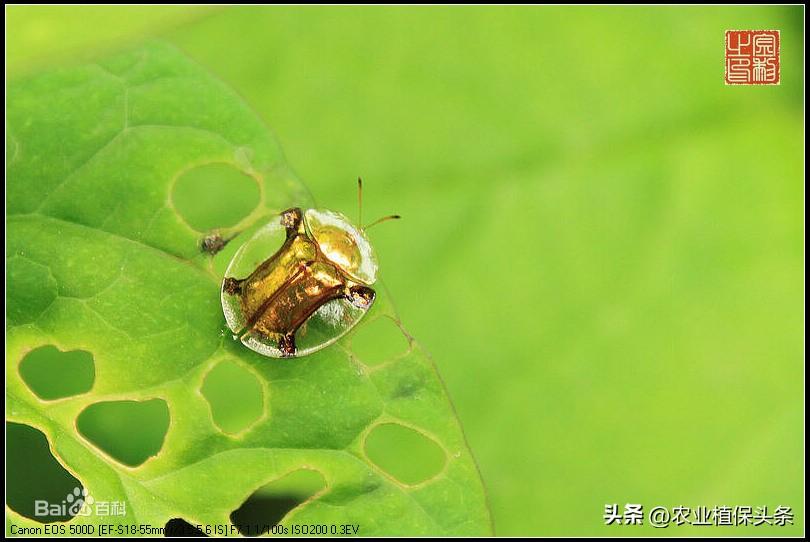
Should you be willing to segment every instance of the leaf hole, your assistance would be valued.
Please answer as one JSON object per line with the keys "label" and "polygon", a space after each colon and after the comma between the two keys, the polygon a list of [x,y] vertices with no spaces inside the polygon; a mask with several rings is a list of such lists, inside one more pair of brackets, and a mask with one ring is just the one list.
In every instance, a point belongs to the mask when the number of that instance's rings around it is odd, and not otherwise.
{"label": "leaf hole", "polygon": [[159,452],[162,447],[168,428],[170,419],[168,406],[162,398],[143,401],[132,400],[99,402],[86,407],[79,415],[77,421],[78,430],[83,436],[118,462],[133,467],[141,464]]}
{"label": "leaf hole", "polygon": [[66,470],[51,453],[47,437],[44,433],[28,425],[6,422],[6,492],[7,505],[18,514],[42,523],[49,523],[69,520],[79,511],[68,502],[67,496],[73,493],[76,488],[83,489],[81,482]]}
{"label": "leaf hole", "polygon": [[326,487],[325,479],[319,472],[309,469],[299,469],[270,482],[256,490],[240,507],[231,514],[231,522],[243,536],[256,536],[266,534],[274,526],[280,523],[283,518],[291,511],[321,491]]}
{"label": "leaf hole", "polygon": [[62,351],[51,345],[46,345],[35,349],[29,352],[20,363],[19,370],[22,379],[35,395],[44,400],[55,400],[82,394],[91,390],[95,377],[95,369],[93,355],[89,352],[82,350]]}
{"label": "leaf hole", "polygon": [[167,522],[164,528],[164,537],[208,537],[205,533],[195,526],[180,518],[173,518]]}
{"label": "leaf hole", "polygon": [[374,427],[367,435],[364,446],[366,455],[372,463],[398,481],[406,485],[414,485],[425,481],[440,473],[446,462],[446,455],[443,449],[432,439],[415,430],[396,423],[383,423]]}
{"label": "leaf hole", "polygon": [[239,222],[258,206],[260,199],[260,190],[257,180],[228,163],[213,163],[192,168],[182,173],[173,185],[172,194],[172,201],[175,209],[190,226],[199,231],[205,231],[233,226]]}
{"label": "leaf hole", "polygon": [[262,386],[256,375],[238,364],[231,361],[224,361],[219,363],[206,375],[201,390],[202,394],[208,402],[214,424],[224,433],[235,434],[247,429],[261,417],[264,407],[264,394]]}
{"label": "leaf hole", "polygon": [[351,347],[354,354],[364,364],[370,366],[378,365],[396,358],[406,353],[410,346],[408,339],[396,322],[388,316],[381,316],[366,323],[359,328],[352,338]]}

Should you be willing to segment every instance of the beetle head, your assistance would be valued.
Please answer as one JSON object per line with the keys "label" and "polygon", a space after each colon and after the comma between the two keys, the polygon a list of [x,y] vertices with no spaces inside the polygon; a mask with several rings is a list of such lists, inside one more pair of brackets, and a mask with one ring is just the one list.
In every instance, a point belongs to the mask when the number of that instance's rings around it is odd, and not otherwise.
{"label": "beetle head", "polygon": [[376,282],[378,266],[375,253],[363,229],[356,227],[341,213],[324,209],[308,209],[304,214],[304,220],[307,231],[327,259],[337,266],[350,277],[358,282],[369,286]]}

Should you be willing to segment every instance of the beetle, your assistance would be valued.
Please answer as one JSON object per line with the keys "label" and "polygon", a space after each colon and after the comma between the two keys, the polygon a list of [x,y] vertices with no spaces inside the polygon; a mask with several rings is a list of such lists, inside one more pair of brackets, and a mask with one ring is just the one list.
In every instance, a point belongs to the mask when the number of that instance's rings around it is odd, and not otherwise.
{"label": "beetle", "polygon": [[[222,303],[228,327],[248,347],[267,356],[285,358],[305,355],[328,346],[354,326],[371,307],[376,297],[373,286],[377,280],[378,266],[375,252],[365,233],[368,228],[387,220],[401,218],[397,215],[386,216],[365,227],[355,225],[342,213],[326,209],[293,207],[282,212],[237,251],[227,269],[221,288]],[[283,236],[282,245],[244,277],[237,274],[253,261],[245,253],[253,242],[258,243]],[[358,206],[360,210],[358,223],[362,224],[362,180],[358,178]],[[302,349],[298,343],[303,337],[305,344]]]}

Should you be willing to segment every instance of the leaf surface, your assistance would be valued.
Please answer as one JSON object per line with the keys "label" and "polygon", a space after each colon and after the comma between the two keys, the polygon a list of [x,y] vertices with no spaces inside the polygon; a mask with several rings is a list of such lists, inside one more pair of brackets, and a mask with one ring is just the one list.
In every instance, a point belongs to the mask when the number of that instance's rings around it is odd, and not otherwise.
{"label": "leaf surface", "polygon": [[[335,346],[299,360],[264,359],[227,335],[219,300],[221,273],[238,244],[276,212],[292,205],[311,205],[311,196],[289,169],[273,137],[239,97],[168,45],[153,43],[95,64],[54,71],[15,83],[8,91],[8,277],[7,382],[8,420],[36,428],[46,435],[55,457],[84,485],[97,502],[125,502],[125,516],[76,516],[70,523],[111,523],[164,526],[172,517],[203,525],[229,525],[229,517],[256,489],[295,470],[315,470],[324,478],[324,489],[286,515],[282,523],[360,524],[360,535],[487,534],[491,529],[481,480],[433,363],[402,326],[383,287],[367,318]],[[156,454],[135,467],[121,462],[77,427],[77,418],[92,404],[116,401],[146,402],[164,400],[169,412],[168,430]],[[62,351],[82,350],[92,353],[96,378],[90,392],[55,401],[41,400],[20,376],[19,364],[30,350],[52,344]],[[441,451],[444,458],[414,484],[402,483],[367,456],[365,442],[371,431],[388,424],[404,426]],[[222,430],[203,387],[211,372],[225,364],[235,376],[253,382],[262,406],[258,417],[237,433]],[[241,191],[207,212],[205,223],[219,226],[208,231],[194,229],[201,219],[185,210],[206,208],[187,187],[177,191],[177,183],[204,177],[190,174],[213,165],[230,171],[258,187],[248,211],[234,220],[234,207],[246,208]],[[200,250],[201,239],[213,231],[237,238],[213,258]],[[38,525],[7,507],[7,524]],[[230,400],[238,406],[239,391]],[[397,454],[396,442],[387,453]]]}

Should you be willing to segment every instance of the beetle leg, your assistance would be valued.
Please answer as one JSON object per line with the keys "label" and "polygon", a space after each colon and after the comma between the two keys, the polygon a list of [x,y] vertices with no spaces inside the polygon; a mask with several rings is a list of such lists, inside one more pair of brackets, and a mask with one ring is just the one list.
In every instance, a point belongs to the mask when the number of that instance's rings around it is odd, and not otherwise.
{"label": "beetle leg", "polygon": [[223,290],[227,293],[231,295],[241,295],[243,279],[242,280],[229,277],[225,277],[223,284]]}
{"label": "beetle leg", "polygon": [[291,357],[295,355],[296,351],[295,341],[294,334],[285,334],[280,337],[278,341],[278,348],[281,352],[283,357]]}
{"label": "beetle leg", "polygon": [[302,220],[302,210],[299,208],[291,208],[281,212],[281,224],[287,229],[287,238],[289,238],[297,233]]}
{"label": "beetle leg", "polygon": [[346,294],[346,298],[356,307],[363,309],[370,307],[374,300],[376,295],[375,291],[369,287],[359,285],[355,285],[348,288]]}

